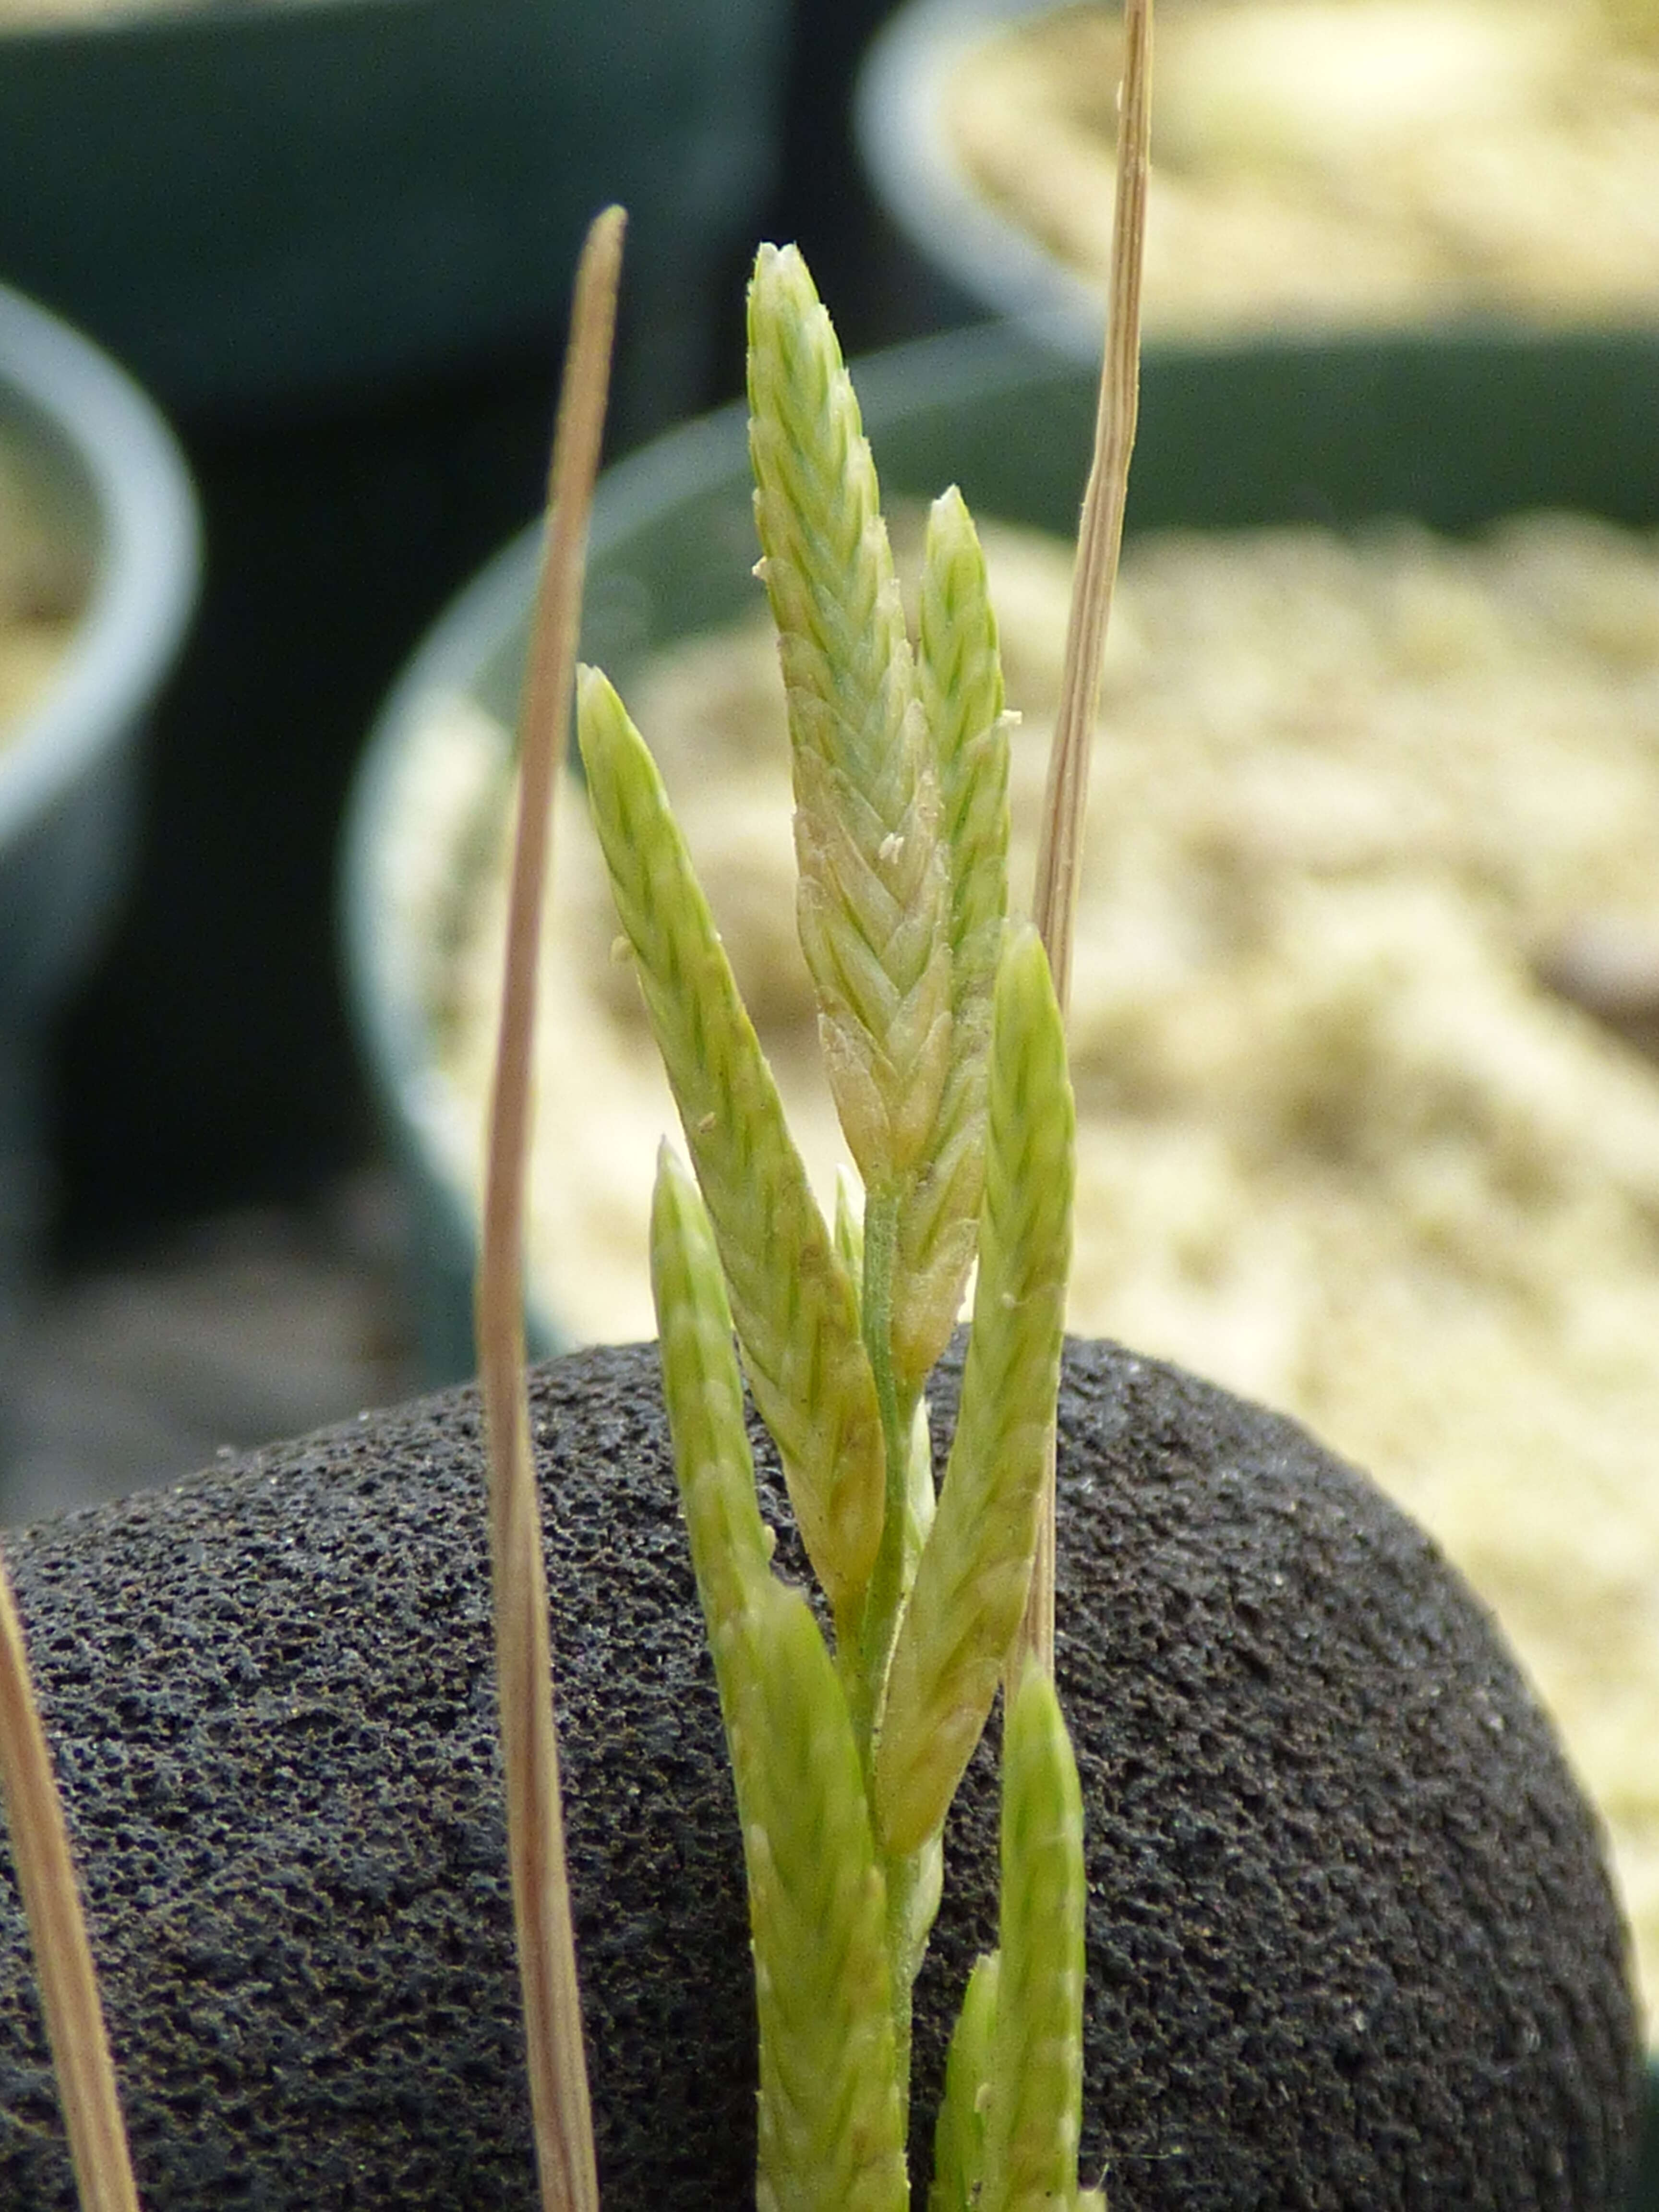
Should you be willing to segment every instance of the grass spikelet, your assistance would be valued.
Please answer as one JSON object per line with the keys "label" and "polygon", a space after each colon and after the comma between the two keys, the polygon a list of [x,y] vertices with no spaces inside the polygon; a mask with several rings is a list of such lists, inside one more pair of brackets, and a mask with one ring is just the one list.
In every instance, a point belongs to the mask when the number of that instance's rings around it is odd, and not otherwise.
{"label": "grass spikelet", "polygon": [[697,1191],[665,1146],[659,1155],[652,1225],[653,1278],[676,1468],[731,1748],[749,1878],[761,2046],[758,2202],[791,2207],[901,2212],[906,2188],[886,1945],[886,1888],[876,1861],[858,1754],[840,1681],[810,1610],[769,1573],[768,1537],[758,1511],[724,1286],[713,1233]]}
{"label": "grass spikelet", "polygon": [[1085,1883],[1081,1796],[1077,1771],[1052,1680],[1038,1665],[1028,1663],[1011,1705],[1003,1742],[1002,1882],[995,2027],[992,2036],[983,2175],[978,2212],[1051,2212],[1079,2205],[1077,2156],[1081,2112]]}
{"label": "grass spikelet", "polygon": [[587,669],[579,681],[579,732],[594,818],[654,1036],[670,1079],[726,1275],[731,1309],[756,1403],[778,1444],[803,1540],[837,1617],[858,1601],[874,1562],[883,1519],[885,1474],[879,1408],[859,1327],[856,1296],[812,1194],[763,1054],[648,752],[608,681]]}
{"label": "grass spikelet", "polygon": [[795,791],[800,937],[818,996],[829,1076],[849,1146],[867,1187],[888,1187],[917,1164],[933,1126],[949,1067],[951,1006],[948,874],[939,836],[939,804],[872,461],[836,339],[798,252],[763,247],[750,287],[749,376],[756,514],[788,702]]}
{"label": "grass spikelet", "polygon": [[933,2177],[929,2194],[928,2212],[974,2212],[982,2182],[985,2129],[984,2093],[988,2083],[1000,1961],[997,1954],[981,1955],[971,1971],[947,2057],[944,2093],[935,2128]]}
{"label": "grass spikelet", "polygon": [[886,1887],[875,1855],[858,1753],[836,1668],[805,1600],[769,1578],[763,1601],[728,1638],[727,1668],[736,1686],[729,1729],[749,1882],[760,2044],[757,2206],[776,2212],[903,2212],[908,2200],[903,2100],[894,2042],[886,1940]]}
{"label": "grass spikelet", "polygon": [[892,1357],[900,1388],[918,1389],[949,1339],[971,1263],[982,1183],[986,1066],[992,995],[1006,906],[1008,744],[1000,658],[981,549],[965,502],[954,487],[933,503],[923,566],[917,669],[918,692],[935,760],[950,884],[949,937],[952,959],[951,1056],[924,1171],[905,1193],[898,1215]]}
{"label": "grass spikelet", "polygon": [[728,1626],[748,1605],[769,1571],[769,1544],[758,1508],[728,1304],[712,1230],[696,1188],[664,1142],[659,1152],[651,1220],[651,1269],[665,1391],[676,1472],[711,1650],[720,1651]]}
{"label": "grass spikelet", "polygon": [[1070,1243],[1073,1115],[1059,1011],[1041,943],[1029,927],[1008,943],[998,975],[992,1045],[986,1188],[981,1218],[979,1273],[957,1427],[937,1510],[895,1648],[875,1766],[876,1817],[884,1846],[896,1855],[914,1850],[938,1828],[983,1726],[1025,1601],[1057,1388]]}
{"label": "grass spikelet", "polygon": [[918,686],[938,764],[945,835],[951,850],[951,938],[958,968],[957,1002],[978,1004],[987,1024],[1006,903],[1008,742],[998,635],[982,550],[961,491],[952,487],[934,501],[930,512],[924,559],[919,633]]}

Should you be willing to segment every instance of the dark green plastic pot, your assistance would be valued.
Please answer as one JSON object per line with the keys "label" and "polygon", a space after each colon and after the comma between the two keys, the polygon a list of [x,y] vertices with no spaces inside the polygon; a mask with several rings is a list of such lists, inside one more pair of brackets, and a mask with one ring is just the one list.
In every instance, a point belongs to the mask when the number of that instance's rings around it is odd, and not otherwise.
{"label": "dark green plastic pot", "polygon": [[741,246],[772,178],[787,15],[784,0],[261,0],[182,7],[165,3],[0,33],[0,269],[109,343],[169,405],[215,412],[439,368],[511,345],[560,321],[582,228],[605,201],[620,198],[633,211],[629,295],[644,379],[686,377],[696,391],[714,276]]}

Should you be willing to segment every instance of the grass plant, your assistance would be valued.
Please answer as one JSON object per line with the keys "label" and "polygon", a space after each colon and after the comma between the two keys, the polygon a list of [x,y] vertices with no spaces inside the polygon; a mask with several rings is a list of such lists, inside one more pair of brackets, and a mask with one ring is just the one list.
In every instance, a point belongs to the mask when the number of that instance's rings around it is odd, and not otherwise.
{"label": "grass plant", "polygon": [[[574,685],[589,796],[650,1021],[678,1102],[692,1173],[662,1150],[649,1252],[678,1480],[728,1739],[749,1884],[760,2047],[757,2201],[763,2212],[897,2212],[907,2202],[911,1992],[941,1893],[943,1822],[1004,1683],[1000,1947],[972,1972],[950,2053],[929,2212],[1060,2212],[1100,2201],[1079,2183],[1085,1889],[1078,1776],[1051,1678],[1053,1431],[1070,1243],[1073,1120],[1061,1016],[1086,756],[1133,424],[1148,38],[1147,0],[1132,0],[1113,321],[1072,646],[1073,712],[1062,720],[1036,927],[1007,925],[1006,739],[994,623],[971,518],[954,489],[931,513],[916,640],[907,635],[872,464],[839,346],[798,252],[763,247],[750,293],[750,384],[757,520],[789,700],[801,938],[815,983],[826,1070],[863,1190],[823,1218],[647,746],[604,675],[584,670]],[[623,229],[617,210],[596,223],[581,263],[551,477],[550,526],[520,735],[520,796],[477,1305],[509,1847],[538,2172],[545,2212],[592,2212],[599,2202],[560,1802],[545,1589],[528,1427],[520,1288],[534,963],[551,804],[569,709],[586,527],[601,436]],[[0,1577],[0,1762],[85,2212],[137,2211],[69,1850],[9,1592]],[[744,1379],[775,1441],[823,1606],[775,1573],[744,1425]],[[957,1425],[937,1490],[925,1391],[973,1274],[973,1304]]]}
{"label": "grass plant", "polygon": [[[815,988],[826,1073],[863,1192],[823,1221],[646,742],[602,673],[579,678],[577,722],[591,806],[648,1017],[677,1101],[696,1180],[663,1148],[651,1228],[653,1282],[677,1470],[728,1736],[749,1878],[760,2039],[759,2203],[765,2209],[905,2205],[911,1993],[940,1893],[942,1827],[954,1793],[1006,1680],[1000,1946],[972,1974],[951,2053],[930,2212],[1079,2205],[1084,1880],[1077,1772],[1052,1683],[1054,1409],[1070,1248],[1073,1123],[1060,999],[1069,962],[1087,762],[1135,422],[1151,23],[1131,0],[1112,319],[1036,892],[1040,932],[1007,925],[1007,748],[994,621],[973,524],[958,491],[942,494],[928,519],[916,640],[908,636],[872,458],[834,332],[798,252],[763,247],[750,289],[748,376],[757,526],[789,707],[800,939]],[[778,1451],[830,1629],[772,1571],[744,1429],[739,1360]],[[924,1385],[953,1328],[970,1270],[977,1270],[957,1428],[936,1492]]]}
{"label": "grass plant", "polygon": [[[760,2033],[759,2203],[763,2207],[901,2208],[906,2202],[911,1993],[940,1894],[944,1817],[988,1717],[1026,1604],[1052,1440],[1070,1247],[1073,1120],[1059,1005],[1037,933],[1006,927],[1006,741],[984,564],[960,497],[940,499],[927,536],[920,652],[909,643],[852,383],[799,254],[763,247],[750,291],[750,383],[757,520],[789,702],[802,940],[815,984],[827,1073],[864,1190],[861,1224],[836,1240],[817,1210],[647,748],[608,680],[590,670],[578,682],[578,726],[591,805],[647,1012],[676,1095],[696,1182],[664,1150],[652,1223],[653,1276],[671,1434],[731,1752],[748,1874]],[[1074,1766],[1048,1674],[1030,1656],[1013,1682],[1006,1747],[1002,1939],[953,2068],[957,2088],[932,2201],[939,2212],[1077,2202],[1081,2080],[1081,1816]],[[770,1568],[743,1419],[738,1353],[774,1437],[832,1632]],[[923,1388],[977,1266],[957,1433],[937,1495]],[[800,1378],[775,1419],[781,1375]]]}

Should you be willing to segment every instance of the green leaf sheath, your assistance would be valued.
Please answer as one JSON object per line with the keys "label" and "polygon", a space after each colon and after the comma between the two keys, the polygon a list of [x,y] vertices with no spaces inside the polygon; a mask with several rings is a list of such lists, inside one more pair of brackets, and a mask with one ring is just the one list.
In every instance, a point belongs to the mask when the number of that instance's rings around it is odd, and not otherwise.
{"label": "green leaf sheath", "polygon": [[973,1318],[955,1437],[933,1520],[895,1646],[873,1772],[878,1830],[889,1852],[907,1854],[938,1828],[982,1729],[1026,1598],[1056,1399],[1071,1237],[1074,1117],[1060,1013],[1041,942],[1028,927],[1006,942],[996,982],[991,1055],[986,1177]]}
{"label": "green leaf sheath", "polygon": [[805,1600],[769,1577],[764,1597],[732,1636],[726,1665],[736,1686],[728,1725],[748,1875],[760,2041],[757,2203],[763,2212],[902,2212],[908,2201],[902,2087],[894,2040],[887,1957],[885,1884],[875,1855],[858,1753],[834,1664]]}
{"label": "green leaf sheath", "polygon": [[973,2212],[983,2176],[986,2107],[999,1972],[998,1954],[981,1954],[971,1972],[947,2057],[944,2092],[935,2128],[933,2173],[927,2212]]}
{"label": "green leaf sheath", "polygon": [[795,797],[800,937],[817,994],[827,1069],[848,1146],[868,1188],[884,1188],[917,1166],[934,1125],[951,1060],[951,1001],[948,869],[939,836],[940,808],[872,460],[834,331],[797,251],[762,247],[749,295],[749,386],[756,514],[788,702]]}
{"label": "green leaf sheath", "polygon": [[839,1622],[857,1607],[877,1554],[884,1510],[885,1457],[873,1376],[860,1335],[855,1291],[836,1251],[784,1120],[778,1096],[649,754],[610,684],[596,670],[580,674],[578,726],[592,808],[622,925],[632,947],[648,1018],[673,1091],[725,1273],[731,1309],[755,1401],[777,1445],[802,1539]]}
{"label": "green leaf sheath", "polygon": [[900,1204],[892,1362],[901,1389],[919,1387],[950,1337],[973,1257],[983,1176],[985,1085],[992,996],[1006,908],[1009,757],[1000,651],[981,547],[965,503],[954,487],[935,501],[930,514],[922,579],[916,683],[939,780],[942,831],[951,882],[949,933],[952,958],[952,1035],[949,1064],[923,1165]]}
{"label": "green leaf sheath", "polygon": [[1077,2154],[1080,2130],[1086,1881],[1084,1865],[1081,1797],[1076,1766],[1053,1684],[1040,1666],[1027,1663],[1004,1729],[1002,1786],[1000,1942],[980,2212],[1053,2212],[1078,2203]]}
{"label": "green leaf sheath", "polygon": [[[720,1654],[730,1629],[769,1577],[770,1546],[759,1513],[727,1300],[713,1231],[698,1192],[665,1142],[659,1152],[650,1230],[651,1272],[664,1384],[676,1472],[711,1650]],[[728,1702],[726,1684],[721,1677],[722,1702]]]}

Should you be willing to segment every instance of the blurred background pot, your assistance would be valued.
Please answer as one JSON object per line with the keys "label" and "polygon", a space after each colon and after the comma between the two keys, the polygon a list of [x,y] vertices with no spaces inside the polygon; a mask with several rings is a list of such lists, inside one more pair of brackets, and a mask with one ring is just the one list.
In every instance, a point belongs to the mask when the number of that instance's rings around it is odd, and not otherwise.
{"label": "blurred background pot", "polygon": [[76,1263],[143,1243],[159,1225],[222,1208],[305,1201],[363,1156],[370,1127],[341,1008],[328,915],[339,808],[363,727],[428,611],[538,505],[569,284],[582,227],[611,198],[630,209],[628,262],[611,437],[619,450],[711,401],[744,265],[775,181],[787,55],[788,0],[227,0],[43,18],[0,34],[0,268],[118,349],[173,410],[201,489],[212,557],[200,624],[159,710],[134,896],[119,934],[71,1012],[65,1042],[59,1247]]}
{"label": "blurred background pot", "polygon": [[[1607,340],[1565,334],[1535,343],[1486,331],[1449,342],[1410,337],[1159,357],[1148,363],[1128,526],[1218,527],[1285,520],[1346,521],[1405,513],[1454,532],[1528,507],[1580,509],[1634,523],[1659,514],[1659,428],[1648,398],[1659,370],[1659,337]],[[423,1352],[434,1382],[469,1372],[474,1198],[435,1133],[451,1109],[432,1032],[433,924],[457,830],[419,817],[434,793],[421,743],[437,701],[466,699],[511,723],[537,552],[533,532],[510,545],[440,619],[383,708],[356,788],[345,838],[344,950],[355,1016],[374,1091],[411,1194]],[[927,339],[861,362],[854,372],[886,497],[927,497],[957,480],[976,512],[1065,534],[1073,527],[1093,424],[1094,375],[1007,328],[992,327]],[[582,650],[623,687],[651,653],[752,609],[754,543],[744,415],[733,408],[670,434],[607,473],[595,509]],[[543,1345],[558,1342],[558,1316],[533,1316]]]}
{"label": "blurred background pot", "polygon": [[[1659,245],[1649,212],[1659,191],[1659,59],[1650,11],[1605,0],[1571,8],[1529,0],[1171,0],[1159,22],[1146,270],[1146,330],[1152,343],[1203,345],[1250,336],[1431,326],[1491,317],[1532,328],[1650,324],[1659,310]],[[886,212],[936,281],[979,308],[1036,319],[1051,341],[1087,356],[1098,345],[1109,251],[1119,33],[1111,15],[1058,0],[905,0],[873,44],[860,77],[855,124],[866,173]]]}
{"label": "blurred background pot", "polygon": [[186,469],[172,436],[153,407],[123,373],[76,333],[19,295],[0,287],[0,437],[28,498],[85,584],[80,614],[61,659],[20,726],[0,732],[0,1403],[15,1302],[40,1229],[46,1199],[46,1099],[52,1032],[63,1000],[102,945],[127,881],[135,835],[139,741],[151,703],[180,646],[196,595],[198,551],[196,508]]}
{"label": "blurred background pot", "polygon": [[913,0],[893,13],[872,41],[859,74],[853,107],[854,134],[863,172],[884,213],[950,306],[964,313],[1003,315],[1032,325],[1046,341],[1085,360],[1098,353],[1104,313],[1099,294],[975,190],[951,149],[943,111],[945,92],[952,71],[977,45],[1021,16],[1045,12],[1052,0]]}

